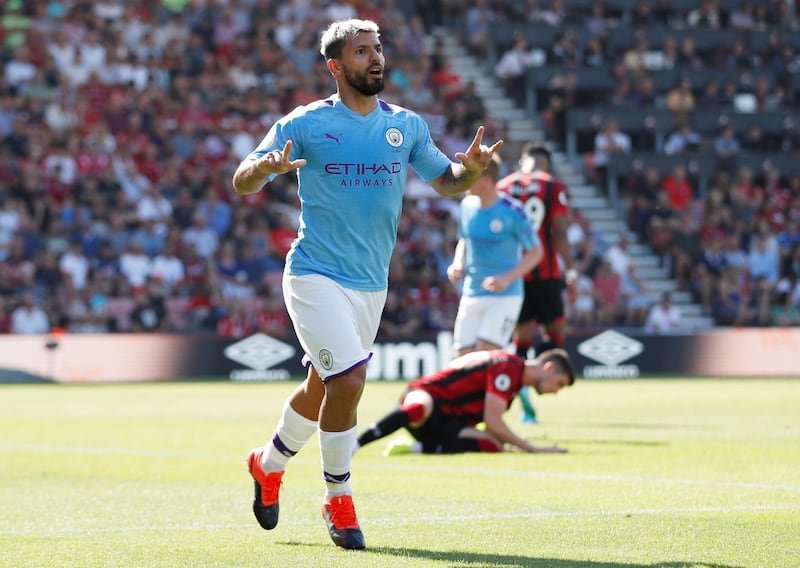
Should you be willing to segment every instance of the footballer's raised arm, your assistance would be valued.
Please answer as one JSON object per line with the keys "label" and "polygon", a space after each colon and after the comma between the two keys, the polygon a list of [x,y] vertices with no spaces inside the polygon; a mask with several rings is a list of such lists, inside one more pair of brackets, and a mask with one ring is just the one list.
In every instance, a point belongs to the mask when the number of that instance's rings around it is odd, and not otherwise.
{"label": "footballer's raised arm", "polygon": [[242,161],[235,172],[232,181],[235,191],[242,196],[260,191],[271,177],[277,175],[298,169],[306,164],[306,159],[290,160],[292,140],[287,140],[283,149],[270,151],[257,158],[249,156]]}
{"label": "footballer's raised arm", "polygon": [[443,196],[454,197],[459,195],[470,188],[480,176],[489,164],[493,155],[503,144],[503,140],[498,141],[490,147],[482,144],[484,126],[479,126],[472,142],[466,152],[459,152],[454,155],[461,162],[452,162],[449,168],[439,177],[430,182],[431,187]]}

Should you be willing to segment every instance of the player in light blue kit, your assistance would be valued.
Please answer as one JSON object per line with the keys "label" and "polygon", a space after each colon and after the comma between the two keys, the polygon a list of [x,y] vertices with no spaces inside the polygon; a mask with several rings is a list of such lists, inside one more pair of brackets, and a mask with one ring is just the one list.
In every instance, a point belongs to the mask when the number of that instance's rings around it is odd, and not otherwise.
{"label": "player in light blue kit", "polygon": [[454,327],[454,348],[456,357],[475,351],[503,349],[509,344],[522,305],[524,294],[522,277],[539,263],[543,254],[539,239],[520,202],[495,190],[495,185],[500,176],[501,160],[496,154],[489,166],[459,205],[459,236],[452,263],[447,269],[448,277],[454,284],[464,277],[461,299]]}
{"label": "player in light blue kit", "polygon": [[433,144],[427,125],[417,114],[377,98],[384,86],[385,61],[377,25],[371,21],[349,20],[333,22],[321,37],[320,50],[337,85],[337,94],[298,108],[276,122],[253,153],[244,159],[233,175],[233,185],[238,194],[256,193],[278,174],[296,171],[301,211],[298,235],[287,256],[283,282],[284,299],[308,367],[308,376],[287,401],[270,443],[249,453],[247,463],[255,482],[254,514],[263,528],[270,530],[277,526],[279,489],[287,462],[318,432],[323,474],[326,486],[322,512],[332,539],[340,548],[365,549],[364,537],[357,520],[350,483],[351,452],[357,437],[356,413],[386,296],[390,255],[395,245],[405,183],[409,165],[441,195],[453,197],[470,188],[490,162],[502,140],[489,147],[482,144],[484,128],[480,126],[469,148],[452,161]]}

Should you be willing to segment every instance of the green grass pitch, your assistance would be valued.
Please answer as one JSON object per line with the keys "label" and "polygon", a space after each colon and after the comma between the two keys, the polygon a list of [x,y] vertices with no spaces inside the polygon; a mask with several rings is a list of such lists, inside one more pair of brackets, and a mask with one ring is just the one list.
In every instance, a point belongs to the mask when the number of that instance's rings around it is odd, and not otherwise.
{"label": "green grass pitch", "polygon": [[[113,385],[7,385],[0,387],[0,566],[5,568],[292,567],[315,568],[495,567],[612,568],[800,568],[800,379],[643,379],[582,381],[557,395],[536,398],[539,425],[521,425],[516,404],[506,416],[514,428],[538,444],[560,443],[571,450],[566,456],[521,454],[382,457],[385,439],[366,447],[354,457],[351,479],[368,551],[340,551],[330,541],[319,511],[323,491],[316,438],[289,464],[281,496],[281,522],[273,532],[262,531],[251,514],[252,484],[244,462],[248,450],[268,441],[283,402],[296,383],[238,384],[219,382]],[[369,382],[362,400],[359,419],[362,428],[391,408],[403,385]]]}

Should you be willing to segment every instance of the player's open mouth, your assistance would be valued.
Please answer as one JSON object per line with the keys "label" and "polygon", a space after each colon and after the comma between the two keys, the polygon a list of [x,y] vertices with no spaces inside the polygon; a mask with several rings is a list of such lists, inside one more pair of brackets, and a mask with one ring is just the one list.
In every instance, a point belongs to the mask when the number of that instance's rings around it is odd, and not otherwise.
{"label": "player's open mouth", "polygon": [[376,76],[382,76],[383,74],[383,68],[381,67],[374,67],[369,70],[369,74]]}

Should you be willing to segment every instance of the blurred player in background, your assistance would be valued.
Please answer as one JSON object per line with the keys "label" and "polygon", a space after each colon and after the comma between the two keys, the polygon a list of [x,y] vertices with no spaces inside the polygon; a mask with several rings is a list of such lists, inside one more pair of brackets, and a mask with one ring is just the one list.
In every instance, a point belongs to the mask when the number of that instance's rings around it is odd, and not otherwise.
{"label": "blurred player in background", "polygon": [[277,175],[295,171],[302,208],[298,235],[287,255],[283,281],[284,300],[304,355],[308,376],[289,398],[270,442],[251,451],[246,461],[255,483],[253,510],[260,525],[268,531],[278,525],[279,491],[287,462],[318,432],[323,478],[326,485],[322,514],[335,545],[349,549],[365,549],[364,537],[357,520],[350,483],[351,450],[356,442],[357,407],[366,381],[366,364],[370,359],[387,292],[389,260],[397,238],[397,229],[409,165],[441,195],[453,197],[468,189],[484,171],[502,140],[489,147],[482,144],[483,127],[479,127],[470,147],[453,162],[433,144],[427,124],[417,114],[377,99],[384,86],[385,59],[377,25],[370,20],[334,21],[321,36],[320,50],[337,87],[336,95],[299,107],[276,122],[255,150],[241,162],[233,176],[233,185],[238,194],[256,193]]}
{"label": "blurred player in background", "polygon": [[400,400],[398,408],[386,415],[359,436],[354,450],[403,428],[412,434],[416,441],[395,440],[388,448],[384,455],[408,453],[448,454],[470,452],[501,452],[508,445],[525,452],[542,453],[563,453],[567,451],[557,446],[542,447],[532,444],[512,431],[502,417],[522,388],[531,386],[540,394],[554,393],[574,383],[575,373],[567,353],[561,349],[554,349],[542,353],[534,359],[525,360],[510,352],[500,350],[472,352],[455,359],[444,369],[410,382]]}
{"label": "blurred player in background", "polygon": [[523,276],[531,271],[542,258],[542,249],[537,235],[519,201],[496,191],[495,185],[500,176],[502,160],[495,154],[490,165],[462,200],[459,207],[459,236],[452,264],[447,269],[448,278],[455,285],[463,276],[464,282],[454,328],[454,350],[459,356],[472,351],[501,349],[509,344],[523,301]]}
{"label": "blurred player in background", "polygon": [[[577,271],[574,266],[567,236],[569,206],[564,183],[552,175],[552,157],[548,148],[542,143],[532,142],[525,145],[522,150],[518,169],[500,180],[497,185],[498,190],[514,197],[522,202],[540,239],[544,254],[543,259],[526,278],[524,285],[525,290],[523,303],[513,339],[517,354],[524,359],[527,355],[532,346],[537,354],[552,348],[563,347],[565,338],[565,313],[564,294],[565,284],[567,300],[572,304],[577,296]],[[527,392],[523,390],[520,394],[524,422],[536,422],[536,414]],[[545,329],[533,345],[537,324]]]}

